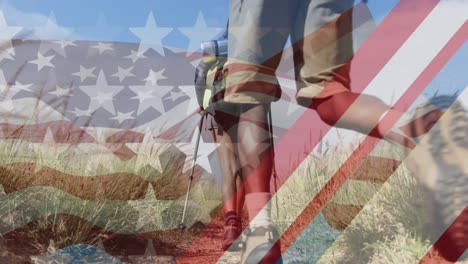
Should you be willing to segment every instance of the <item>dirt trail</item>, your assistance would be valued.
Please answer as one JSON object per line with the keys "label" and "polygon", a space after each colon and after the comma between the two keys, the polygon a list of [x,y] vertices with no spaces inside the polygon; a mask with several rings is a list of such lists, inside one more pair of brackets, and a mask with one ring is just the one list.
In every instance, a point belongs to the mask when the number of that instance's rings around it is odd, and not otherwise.
{"label": "dirt trail", "polygon": [[[197,238],[197,245],[190,245],[188,251],[183,252],[181,257],[177,258],[177,263],[183,264],[206,263],[216,263],[223,251],[221,248],[222,239],[223,235],[223,223],[221,219],[217,219],[206,229],[201,233],[201,237]],[[234,264],[240,262],[240,252],[228,252],[225,257],[221,259],[218,263],[223,264]]]}

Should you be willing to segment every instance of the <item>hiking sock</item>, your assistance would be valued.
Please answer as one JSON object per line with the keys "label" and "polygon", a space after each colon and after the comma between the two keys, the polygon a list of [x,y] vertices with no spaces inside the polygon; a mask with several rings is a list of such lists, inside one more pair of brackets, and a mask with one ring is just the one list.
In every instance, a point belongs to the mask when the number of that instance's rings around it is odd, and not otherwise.
{"label": "hiking sock", "polygon": [[249,224],[251,228],[261,227],[265,227],[271,225],[271,205],[270,201],[273,196],[268,192],[261,192],[257,193],[250,193],[246,195],[246,203],[247,209],[249,216],[250,224]]}

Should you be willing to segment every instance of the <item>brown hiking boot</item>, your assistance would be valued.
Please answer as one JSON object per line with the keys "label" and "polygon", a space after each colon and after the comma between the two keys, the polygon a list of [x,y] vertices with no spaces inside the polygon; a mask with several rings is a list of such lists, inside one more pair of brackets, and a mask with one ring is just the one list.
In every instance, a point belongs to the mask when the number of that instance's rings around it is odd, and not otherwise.
{"label": "brown hiking boot", "polygon": [[224,236],[223,238],[222,249],[226,251],[236,251],[239,249],[238,245],[234,244],[234,243],[240,235],[242,231],[242,225],[241,221],[238,217],[234,216],[230,216],[232,217],[228,217],[225,223],[224,228]]}

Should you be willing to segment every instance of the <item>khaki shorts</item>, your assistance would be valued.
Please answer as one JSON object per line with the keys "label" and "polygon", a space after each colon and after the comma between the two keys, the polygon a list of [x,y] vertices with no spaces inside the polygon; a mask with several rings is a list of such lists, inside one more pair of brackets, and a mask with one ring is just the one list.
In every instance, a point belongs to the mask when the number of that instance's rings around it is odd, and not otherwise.
{"label": "khaki shorts", "polygon": [[229,58],[226,64],[227,72],[225,102],[255,104],[272,102],[278,100],[281,96],[281,90],[275,74],[289,36],[291,40],[294,57],[294,70],[297,87],[297,98],[299,103],[306,104],[313,98],[325,98],[334,94],[349,91],[350,84],[349,71],[349,61],[353,55],[352,22],[352,14],[353,0],[231,0],[230,7],[229,44]]}

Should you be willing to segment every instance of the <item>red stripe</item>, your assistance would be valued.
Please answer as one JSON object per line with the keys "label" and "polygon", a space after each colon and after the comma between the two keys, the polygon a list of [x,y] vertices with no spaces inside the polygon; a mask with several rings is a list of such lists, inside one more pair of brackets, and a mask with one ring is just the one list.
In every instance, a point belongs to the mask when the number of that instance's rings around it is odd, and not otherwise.
{"label": "red stripe", "polygon": [[[185,161],[185,155],[181,155],[173,158],[172,163],[176,169],[169,175],[162,175],[156,169],[145,168],[147,175],[161,175],[157,180],[148,181],[139,175],[126,172],[119,172],[89,176],[87,175],[73,175],[48,167],[43,167],[40,171],[36,171],[37,166],[33,163],[15,163],[0,165],[0,185],[3,185],[6,194],[12,194],[18,191],[37,186],[46,186],[55,188],[66,192],[83,200],[88,200],[95,201],[101,199],[108,201],[120,201],[139,200],[144,198],[149,184],[153,186],[156,198],[160,200],[172,200],[178,198],[183,197],[185,193],[185,188],[189,182],[190,171],[183,172],[183,168]],[[192,184],[197,184],[204,172],[203,168],[196,164]],[[60,162],[67,164],[74,162],[74,158],[65,158]],[[114,190],[127,190],[116,192]]]}
{"label": "red stripe", "polygon": [[95,143],[95,139],[83,129],[77,126],[73,122],[67,121],[52,121],[43,123],[35,124],[23,125],[7,123],[0,123],[0,135],[3,134],[0,138],[7,139],[15,139],[27,141],[34,143],[42,143],[49,129],[52,134],[53,140],[57,143],[77,144],[84,143]]}
{"label": "red stripe", "polygon": [[[368,40],[356,54],[354,63],[362,72],[356,79],[355,83],[359,84],[357,92],[361,92],[372,80],[403,44],[413,33],[439,2],[434,0],[424,1],[425,4],[421,6],[416,10],[412,10],[412,16],[405,21],[405,25],[401,27],[397,27],[400,31],[390,41],[382,42],[388,31],[394,30],[396,26],[401,26],[400,16],[401,12],[413,9],[414,1],[410,0],[403,0],[397,5],[378,27]],[[312,110],[306,110],[302,117],[294,124],[277,146],[277,170],[281,186],[292,173],[311,151],[320,141],[322,137],[319,131],[328,132],[330,127],[326,126]],[[189,253],[199,242],[203,236],[209,236],[210,229],[215,225],[213,221],[197,238],[180,258]],[[310,138],[309,142],[304,142],[297,139]],[[220,258],[224,252],[220,252],[216,257]],[[292,162],[291,157],[296,159]],[[222,216],[220,212],[219,217]]]}
{"label": "red stripe", "polygon": [[[286,236],[297,238],[307,226],[333,196],[336,192],[350,176],[353,173],[346,173],[346,171],[355,171],[359,163],[354,162],[357,159],[365,159],[371,151],[382,139],[373,138],[368,135],[366,138],[352,154],[348,159],[307,206],[291,226],[287,229],[282,238]],[[449,42],[405,93],[394,106],[401,111],[406,111],[411,104],[418,97],[431,81],[442,69],[466,41],[468,34],[468,21],[462,27]],[[380,123],[385,123],[387,131],[399,118],[402,114],[390,116],[386,115]],[[292,241],[287,241],[283,245],[285,250],[294,242]]]}
{"label": "red stripe", "polygon": [[[420,261],[419,264],[440,263],[454,263],[458,261],[462,256],[466,250],[468,246],[468,239],[467,228],[466,224],[468,220],[468,206],[463,211],[437,241]],[[455,235],[460,232],[463,232],[460,234],[463,238],[454,238],[454,234]],[[446,261],[439,259],[440,257],[437,255],[442,255]],[[456,239],[456,244],[454,239]]]}

